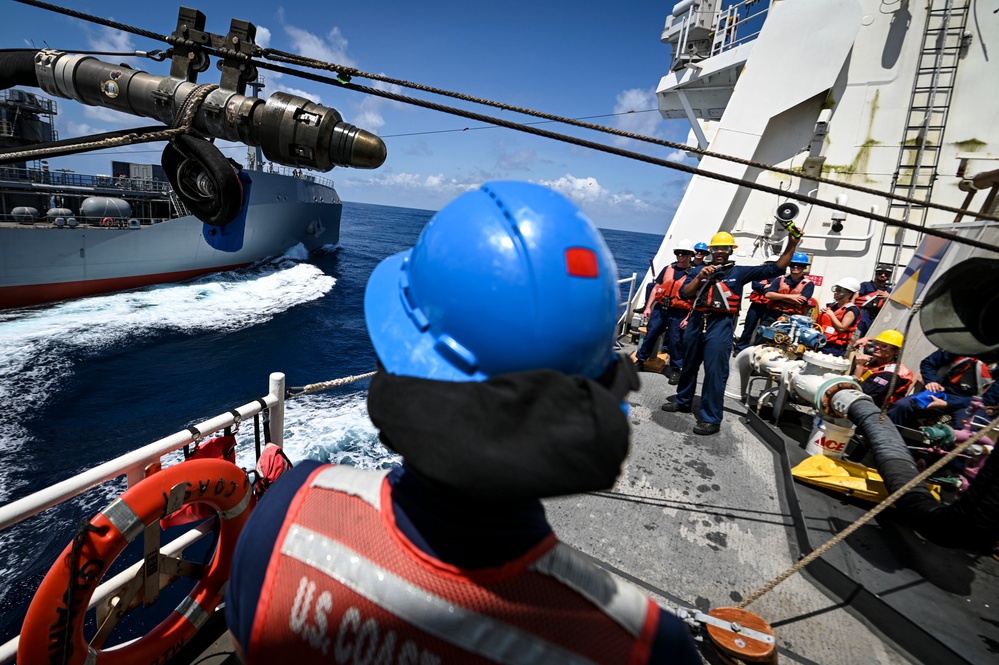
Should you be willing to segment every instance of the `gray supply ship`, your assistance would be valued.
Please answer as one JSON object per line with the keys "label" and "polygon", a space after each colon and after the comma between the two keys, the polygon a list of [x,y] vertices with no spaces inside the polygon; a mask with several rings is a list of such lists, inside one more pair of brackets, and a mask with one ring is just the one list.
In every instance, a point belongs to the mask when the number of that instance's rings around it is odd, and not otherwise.
{"label": "gray supply ship", "polygon": [[[342,204],[331,180],[272,165],[266,171],[251,152],[251,164],[238,172],[246,201],[233,221],[223,226],[212,226],[195,217],[176,195],[161,166],[113,162],[111,175],[87,175],[51,169],[47,160],[0,166],[0,309],[26,306],[192,278],[207,273],[235,269],[281,254],[300,243],[306,252],[338,244]],[[28,137],[54,138],[55,102],[32,92],[13,89],[0,92],[0,114],[5,128],[4,147],[25,143]]]}

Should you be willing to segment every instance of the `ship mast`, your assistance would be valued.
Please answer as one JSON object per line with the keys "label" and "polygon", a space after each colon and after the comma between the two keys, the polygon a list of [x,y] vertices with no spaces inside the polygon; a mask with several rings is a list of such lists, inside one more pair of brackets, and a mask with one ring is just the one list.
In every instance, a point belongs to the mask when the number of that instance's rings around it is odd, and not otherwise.
{"label": "ship mast", "polygon": [[[264,163],[262,149],[260,145],[252,146],[247,144],[247,169],[253,171],[262,171]],[[259,98],[259,93],[265,86],[263,77],[258,75],[254,80],[246,82],[251,92],[250,97]]]}

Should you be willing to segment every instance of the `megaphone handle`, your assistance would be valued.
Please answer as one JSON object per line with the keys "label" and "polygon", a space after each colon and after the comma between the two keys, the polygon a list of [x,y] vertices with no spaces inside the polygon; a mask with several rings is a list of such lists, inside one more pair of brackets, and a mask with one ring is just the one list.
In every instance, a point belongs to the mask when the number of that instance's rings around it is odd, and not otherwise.
{"label": "megaphone handle", "polygon": [[787,222],[782,222],[784,227],[790,235],[798,239],[802,238],[802,233],[791,220],[785,221]]}

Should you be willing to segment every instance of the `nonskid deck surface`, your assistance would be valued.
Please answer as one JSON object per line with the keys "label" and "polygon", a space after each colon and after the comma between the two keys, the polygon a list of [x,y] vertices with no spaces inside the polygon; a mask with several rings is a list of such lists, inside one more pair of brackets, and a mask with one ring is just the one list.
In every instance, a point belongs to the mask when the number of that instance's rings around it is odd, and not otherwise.
{"label": "nonskid deck surface", "polygon": [[[719,434],[701,437],[692,433],[699,402],[695,398],[693,414],[663,412],[660,406],[676,392],[663,375],[642,372],[642,389],[630,395],[631,452],[619,481],[611,491],[546,500],[547,515],[559,537],[624,577],[640,583],[661,605],[702,609],[735,605],[799,560],[792,517],[779,485],[780,459],[740,419],[746,408],[726,396],[726,414]],[[795,574],[745,609],[760,615],[776,629],[781,662],[821,663],[827,665],[865,663],[906,663],[914,660],[841,603],[822,592],[801,574]]]}

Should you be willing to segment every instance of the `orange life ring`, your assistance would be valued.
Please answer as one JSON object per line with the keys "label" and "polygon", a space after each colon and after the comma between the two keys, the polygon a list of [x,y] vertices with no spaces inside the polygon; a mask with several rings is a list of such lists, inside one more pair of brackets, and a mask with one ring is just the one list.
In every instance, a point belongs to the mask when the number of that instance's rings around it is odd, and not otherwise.
{"label": "orange life ring", "polygon": [[111,217],[106,217],[101,222],[102,226],[106,227],[110,227],[114,225],[114,221]]}
{"label": "orange life ring", "polygon": [[[58,662],[74,665],[90,662],[111,665],[163,662],[190,640],[222,601],[222,588],[229,578],[231,561],[238,536],[249,515],[252,495],[247,474],[234,464],[220,459],[198,459],[184,462],[155,473],[130,488],[90,521],[93,530],[86,531],[78,548],[74,588],[70,591],[73,543],[64,549],[38,588],[24,620],[17,655],[18,665]],[[146,635],[121,647],[103,651],[90,646],[83,633],[86,611],[95,590],[115,558],[150,525],[185,505],[203,503],[217,510],[221,518],[221,530],[213,557],[195,587],[173,612]],[[172,492],[176,505],[167,509]]]}

